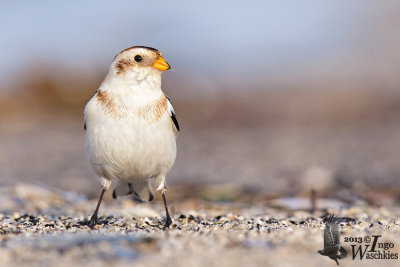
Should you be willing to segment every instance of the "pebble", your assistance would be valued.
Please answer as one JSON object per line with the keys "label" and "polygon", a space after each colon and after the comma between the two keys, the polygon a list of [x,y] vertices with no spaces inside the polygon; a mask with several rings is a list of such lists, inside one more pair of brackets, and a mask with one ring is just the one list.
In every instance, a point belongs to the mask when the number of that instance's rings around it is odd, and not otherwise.
{"label": "pebble", "polygon": [[[100,209],[100,219],[103,223],[91,230],[85,223],[96,204],[96,200],[81,200],[77,203],[69,202],[60,195],[55,198],[69,204],[60,206],[56,209],[49,204],[47,208],[32,203],[21,210],[21,199],[15,202],[15,208],[19,212],[9,211],[13,196],[9,197],[7,209],[0,210],[0,265],[16,266],[25,265],[67,266],[76,265],[99,265],[130,266],[132,262],[139,266],[198,266],[214,264],[224,266],[269,265],[266,263],[277,262],[285,256],[288,266],[302,265],[319,266],[322,260],[315,252],[323,247],[323,236],[324,224],[322,220],[323,212],[318,212],[314,215],[304,210],[292,210],[277,208],[257,204],[245,206],[232,203],[208,202],[206,206],[199,203],[195,212],[196,202],[191,200],[190,210],[181,209],[181,203],[169,203],[174,209],[173,224],[169,230],[163,230],[163,208],[160,201],[141,207],[135,217],[131,217],[137,204],[128,204],[124,201],[105,202]],[[345,218],[340,227],[342,235],[357,236],[369,235],[379,231],[386,240],[394,240],[396,249],[400,249],[400,243],[395,242],[400,239],[400,207],[377,208],[369,206],[352,207],[331,207],[330,211],[336,215]],[[137,216],[140,212],[147,213],[147,216]],[[290,259],[286,258],[287,253],[293,255]]]}

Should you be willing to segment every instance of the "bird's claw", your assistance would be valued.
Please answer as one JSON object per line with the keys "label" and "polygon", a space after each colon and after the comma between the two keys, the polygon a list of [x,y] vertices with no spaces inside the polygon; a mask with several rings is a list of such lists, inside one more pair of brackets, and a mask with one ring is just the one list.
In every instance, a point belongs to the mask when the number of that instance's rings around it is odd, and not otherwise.
{"label": "bird's claw", "polygon": [[88,223],[88,227],[92,229],[98,224],[98,218],[96,214],[94,214],[91,218],[89,222]]}
{"label": "bird's claw", "polygon": [[169,217],[167,217],[165,221],[164,228],[164,230],[168,228],[172,225],[172,219]]}

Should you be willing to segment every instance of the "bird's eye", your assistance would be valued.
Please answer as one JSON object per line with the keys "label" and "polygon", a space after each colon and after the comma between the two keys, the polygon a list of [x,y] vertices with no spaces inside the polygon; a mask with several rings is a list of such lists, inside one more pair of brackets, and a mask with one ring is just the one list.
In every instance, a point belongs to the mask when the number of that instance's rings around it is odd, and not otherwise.
{"label": "bird's eye", "polygon": [[138,62],[142,61],[142,57],[140,55],[136,55],[134,58],[135,61]]}

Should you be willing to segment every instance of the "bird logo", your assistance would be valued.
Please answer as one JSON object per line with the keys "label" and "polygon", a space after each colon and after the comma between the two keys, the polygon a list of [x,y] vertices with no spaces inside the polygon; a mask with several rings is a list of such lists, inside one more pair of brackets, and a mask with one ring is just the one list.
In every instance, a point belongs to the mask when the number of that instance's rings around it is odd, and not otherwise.
{"label": "bird logo", "polygon": [[340,246],[340,239],[339,228],[340,218],[332,215],[324,219],[325,223],[324,238],[324,246],[323,250],[319,250],[318,253],[324,256],[328,256],[331,259],[335,261],[338,266],[339,264],[338,260],[346,258],[348,254],[346,250],[343,246]]}

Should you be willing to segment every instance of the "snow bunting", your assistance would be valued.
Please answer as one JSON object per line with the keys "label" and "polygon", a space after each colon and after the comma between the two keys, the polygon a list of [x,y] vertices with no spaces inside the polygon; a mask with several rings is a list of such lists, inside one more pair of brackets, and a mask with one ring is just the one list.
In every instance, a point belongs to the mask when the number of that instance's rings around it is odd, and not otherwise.
{"label": "snow bunting", "polygon": [[98,223],[97,214],[104,194],[110,187],[113,180],[118,179],[117,184],[113,192],[113,197],[130,194],[138,201],[151,201],[155,197],[149,179],[156,178],[157,191],[161,192],[163,198],[166,214],[165,226],[168,227],[172,222],[168,209],[165,195],[166,187],[165,177],[171,168],[176,158],[176,137],[179,127],[173,108],[168,98],[161,90],[161,75],[163,71],[170,69],[170,65],[166,62],[159,51],[153,48],[141,46],[136,46],[124,50],[115,56],[108,73],[100,86],[86,106],[84,112],[84,127],[86,131],[86,148],[88,156],[93,168],[100,178],[102,189],[98,203],[89,223],[90,228]]}

